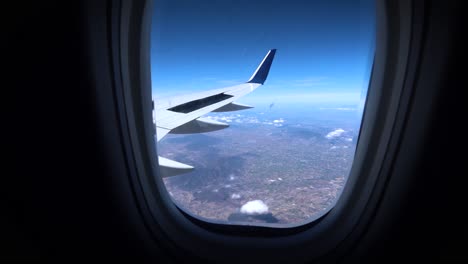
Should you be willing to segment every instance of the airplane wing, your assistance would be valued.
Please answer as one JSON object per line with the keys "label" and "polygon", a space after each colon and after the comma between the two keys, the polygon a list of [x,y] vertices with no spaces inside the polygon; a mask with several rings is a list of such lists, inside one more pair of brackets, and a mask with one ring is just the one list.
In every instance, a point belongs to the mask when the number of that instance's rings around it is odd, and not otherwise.
{"label": "airplane wing", "polygon": [[[157,141],[160,141],[163,137],[169,133],[174,134],[185,134],[209,132],[219,130],[227,127],[230,125],[201,117],[210,112],[223,112],[234,111],[251,108],[253,107],[234,102],[241,97],[253,91],[264,83],[268,75],[276,50],[272,48],[266,55],[249,80],[245,83],[233,86],[186,95],[155,100],[154,118],[156,129]],[[193,170],[192,166],[188,165],[161,157],[159,157],[159,164],[163,177],[173,176]]]}

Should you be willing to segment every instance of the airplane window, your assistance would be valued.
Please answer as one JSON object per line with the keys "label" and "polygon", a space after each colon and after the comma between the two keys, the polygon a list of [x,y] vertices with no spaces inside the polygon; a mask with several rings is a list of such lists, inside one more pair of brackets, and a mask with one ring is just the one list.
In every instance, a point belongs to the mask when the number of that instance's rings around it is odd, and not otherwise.
{"label": "airplane window", "polygon": [[370,75],[374,53],[375,23],[373,0],[351,1],[245,1],[180,1],[156,0],[151,31],[151,72],[154,106],[153,117],[157,130],[157,147],[161,175],[168,192],[177,206],[191,215],[206,221],[239,224],[290,226],[303,224],[317,219],[334,206],[345,184],[353,162]]}

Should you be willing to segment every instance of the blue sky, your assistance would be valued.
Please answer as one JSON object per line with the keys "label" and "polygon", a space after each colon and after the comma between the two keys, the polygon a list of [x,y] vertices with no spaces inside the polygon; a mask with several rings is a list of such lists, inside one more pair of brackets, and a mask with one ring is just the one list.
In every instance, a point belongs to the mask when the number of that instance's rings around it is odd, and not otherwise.
{"label": "blue sky", "polygon": [[345,104],[357,104],[362,93],[366,91],[373,57],[375,20],[374,13],[374,2],[370,0],[360,1],[294,1],[247,1],[243,0],[227,1],[193,1],[155,0],[151,37],[151,63],[153,95],[159,97],[218,88],[246,82],[270,48],[276,48],[277,52],[266,84],[239,101],[250,104],[315,102]]}

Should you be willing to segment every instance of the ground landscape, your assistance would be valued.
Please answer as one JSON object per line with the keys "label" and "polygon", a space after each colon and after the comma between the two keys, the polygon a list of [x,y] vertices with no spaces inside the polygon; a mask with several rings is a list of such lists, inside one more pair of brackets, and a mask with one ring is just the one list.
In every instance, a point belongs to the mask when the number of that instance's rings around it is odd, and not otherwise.
{"label": "ground landscape", "polygon": [[360,117],[355,107],[344,106],[336,107],[305,106],[295,109],[276,107],[221,113],[212,113],[207,116],[212,119],[230,124],[229,128],[210,133],[187,135],[168,135],[158,143],[158,155],[194,166],[195,170],[189,173],[163,179],[168,191],[176,204],[180,207],[199,217],[217,221],[290,224],[297,224],[309,220],[318,215],[335,202],[346,180],[352,164],[358,134]]}

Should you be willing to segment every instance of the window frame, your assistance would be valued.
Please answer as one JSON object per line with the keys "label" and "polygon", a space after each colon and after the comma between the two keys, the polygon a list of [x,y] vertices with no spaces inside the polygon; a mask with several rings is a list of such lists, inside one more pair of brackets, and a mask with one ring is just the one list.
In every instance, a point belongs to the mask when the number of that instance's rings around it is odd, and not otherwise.
{"label": "window frame", "polygon": [[349,246],[359,240],[373,216],[389,180],[393,164],[404,129],[407,112],[411,102],[414,78],[423,34],[423,16],[416,14],[423,11],[422,3],[403,1],[388,3],[377,1],[376,15],[377,19],[375,57],[355,156],[349,177],[341,194],[330,211],[311,222],[292,227],[279,227],[248,225],[230,225],[201,221],[176,207],[166,190],[157,166],[157,150],[152,113],[150,70],[150,30],[153,1],[124,1],[114,1],[109,12],[109,42],[113,72],[114,103],[117,109],[123,148],[126,158],[129,178],[140,214],[156,243],[163,246],[175,255],[179,255],[181,250],[186,254],[216,261],[228,259],[237,262],[245,256],[251,260],[260,259],[266,254],[277,261],[300,261],[330,257],[331,252],[345,253]]}

